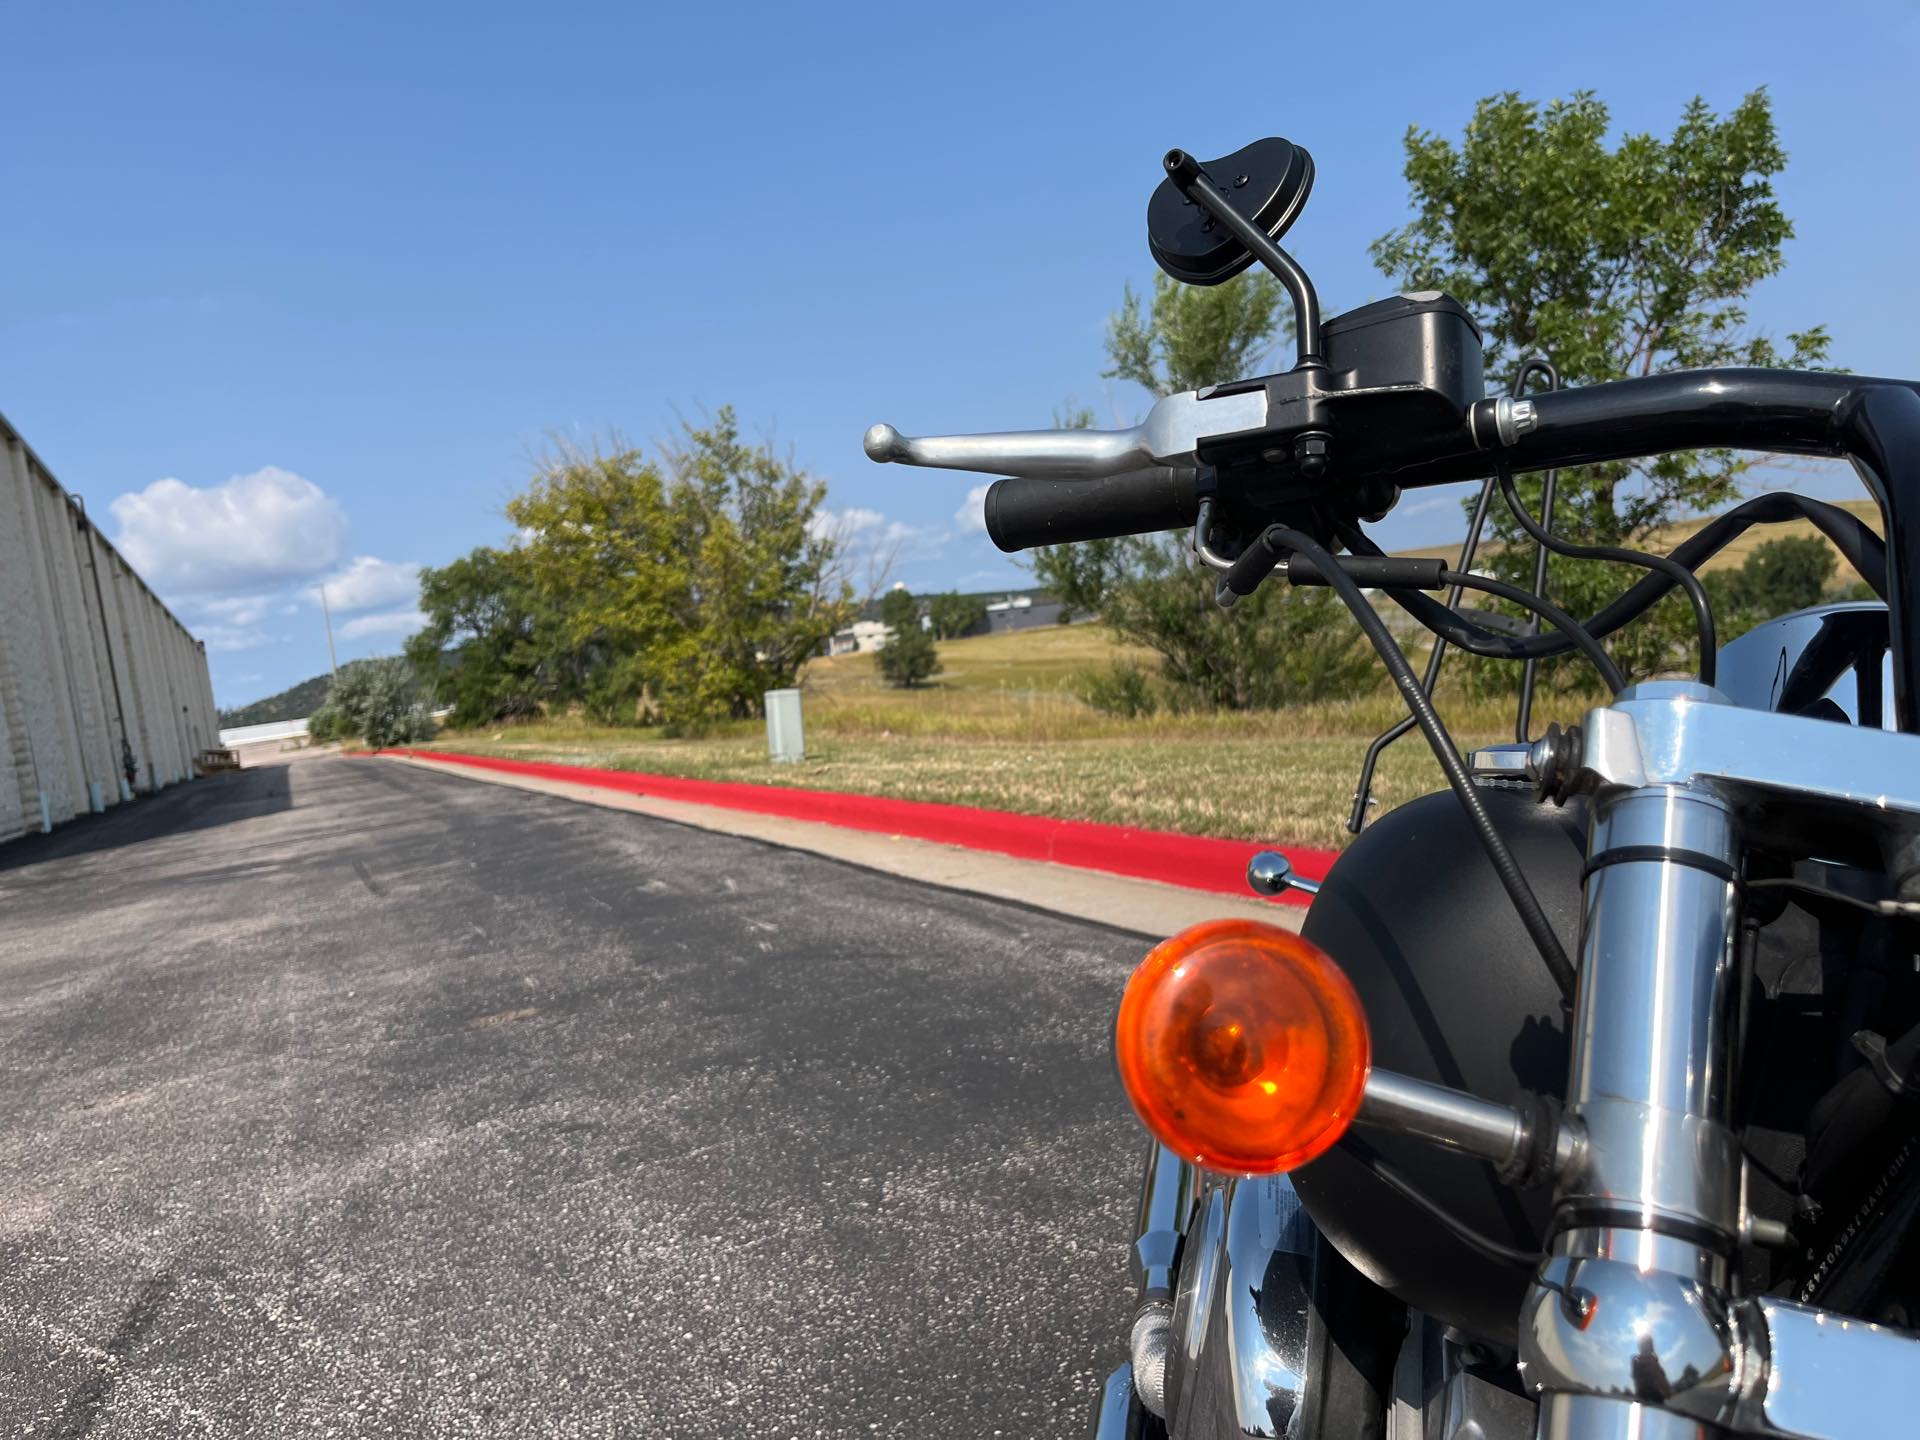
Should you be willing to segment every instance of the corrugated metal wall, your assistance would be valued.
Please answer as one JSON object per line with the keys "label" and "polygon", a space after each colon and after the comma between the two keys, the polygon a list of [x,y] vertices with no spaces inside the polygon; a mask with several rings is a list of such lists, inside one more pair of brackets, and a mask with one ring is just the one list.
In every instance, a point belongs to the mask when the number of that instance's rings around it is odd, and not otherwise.
{"label": "corrugated metal wall", "polygon": [[0,415],[0,840],[55,824],[194,775],[193,756],[216,743],[217,724],[204,646],[183,627],[90,523],[17,432]]}

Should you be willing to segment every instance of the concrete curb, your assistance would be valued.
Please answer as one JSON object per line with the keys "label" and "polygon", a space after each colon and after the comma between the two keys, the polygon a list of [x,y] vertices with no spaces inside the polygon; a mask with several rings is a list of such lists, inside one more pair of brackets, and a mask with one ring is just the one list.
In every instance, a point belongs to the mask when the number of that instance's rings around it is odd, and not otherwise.
{"label": "concrete curb", "polygon": [[[1220,894],[1246,897],[1245,865],[1261,844],[936,803],[740,782],[723,782],[439,751],[394,748],[371,753],[473,768],[917,839]],[[1321,879],[1338,856],[1336,851],[1286,846],[1299,874],[1311,879]],[[1304,906],[1307,898],[1291,891],[1279,903]]]}

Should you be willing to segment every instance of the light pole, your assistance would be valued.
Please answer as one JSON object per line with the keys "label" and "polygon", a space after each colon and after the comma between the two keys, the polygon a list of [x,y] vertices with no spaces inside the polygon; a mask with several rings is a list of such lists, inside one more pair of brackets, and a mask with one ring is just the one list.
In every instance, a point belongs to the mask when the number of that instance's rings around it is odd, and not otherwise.
{"label": "light pole", "polygon": [[330,614],[324,583],[319,588],[328,647],[330,674],[337,679],[337,662],[335,658],[333,637],[331,629]]}

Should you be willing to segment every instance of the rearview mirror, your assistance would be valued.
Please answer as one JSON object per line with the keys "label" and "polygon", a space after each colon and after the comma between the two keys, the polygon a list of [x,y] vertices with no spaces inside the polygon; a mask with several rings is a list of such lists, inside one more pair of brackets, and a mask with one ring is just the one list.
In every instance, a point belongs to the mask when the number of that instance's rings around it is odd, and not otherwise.
{"label": "rearview mirror", "polygon": [[[1302,211],[1312,185],[1314,170],[1309,152],[1280,137],[1269,137],[1199,167],[1217,192],[1236,210],[1276,242]],[[1149,243],[1154,259],[1169,276],[1186,284],[1214,286],[1244,271],[1255,259],[1251,251],[1202,207],[1193,203],[1169,177],[1154,190],[1147,209]]]}

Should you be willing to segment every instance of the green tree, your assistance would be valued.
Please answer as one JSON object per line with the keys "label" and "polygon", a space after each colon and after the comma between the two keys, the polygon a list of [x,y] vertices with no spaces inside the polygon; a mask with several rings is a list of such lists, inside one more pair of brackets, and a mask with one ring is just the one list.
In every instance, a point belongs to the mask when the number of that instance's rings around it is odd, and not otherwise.
{"label": "green tree", "polygon": [[[1377,682],[1372,662],[1349,618],[1331,592],[1267,585],[1227,613],[1213,604],[1213,576],[1189,561],[1184,537],[1128,537],[1041,549],[1034,553],[1034,573],[1070,614],[1099,614],[1120,636],[1157,654],[1159,693],[1150,693],[1141,675],[1120,670],[1084,686],[1100,705],[1133,714],[1158,707],[1267,708],[1332,696]],[[1159,396],[1256,373],[1278,334],[1283,292],[1271,276],[1249,272],[1217,288],[1188,288],[1157,275],[1152,305],[1144,309],[1130,286],[1108,329],[1109,377],[1131,379]],[[1090,412],[1073,411],[1055,421],[1072,429],[1091,425]]]}
{"label": "green tree", "polygon": [[978,596],[950,592],[932,597],[927,608],[935,639],[948,640],[972,633],[986,624],[986,602]]}
{"label": "green tree", "polygon": [[[1829,340],[1823,327],[1788,334],[1785,349],[1750,328],[1744,302],[1756,283],[1780,271],[1793,227],[1774,197],[1772,180],[1786,164],[1765,91],[1755,91],[1723,117],[1695,98],[1669,138],[1633,133],[1610,145],[1608,108],[1589,91],[1541,107],[1511,92],[1480,101],[1460,143],[1415,128],[1404,143],[1414,219],[1374,242],[1377,267],[1407,289],[1440,288],[1463,302],[1485,328],[1489,379],[1504,387],[1527,356],[1546,354],[1573,386],[1670,370],[1723,365],[1816,365],[1825,358]],[[1733,500],[1754,458],[1718,449],[1562,471],[1554,521],[1556,532],[1589,542],[1637,546],[1674,519]],[[1636,678],[1691,663],[1692,613],[1675,595],[1610,643],[1623,668]],[[1591,614],[1640,573],[1601,564],[1555,560],[1550,573],[1553,598],[1576,614]],[[1507,580],[1530,583],[1533,551],[1507,513],[1494,507],[1492,568]],[[1518,685],[1519,666],[1475,666],[1479,678],[1498,685]],[[1522,477],[1521,492],[1538,511],[1539,478]],[[1583,673],[1562,661],[1549,670],[1564,679]]]}
{"label": "green tree", "polygon": [[330,686],[326,700],[309,720],[309,737],[320,741],[357,738],[376,749],[431,739],[436,725],[419,691],[411,664],[400,658],[383,658],[349,663],[341,668]]}
{"label": "green tree", "polygon": [[1837,557],[1828,542],[1818,536],[1788,536],[1758,545],[1738,569],[1710,572],[1705,579],[1723,637],[1729,639],[1768,619],[1821,603],[1837,569]]}
{"label": "green tree", "polygon": [[533,583],[528,553],[524,549],[480,547],[446,565],[422,570],[420,605],[428,623],[407,642],[404,653],[435,696],[451,708],[451,723],[464,726],[536,715],[548,707],[580,698],[597,657],[594,647],[566,643],[564,614]]}
{"label": "green tree", "polygon": [[508,516],[530,536],[524,547],[532,583],[558,610],[563,641],[597,656],[583,688],[589,706],[609,715],[627,706],[682,727],[759,714],[765,690],[791,686],[802,663],[851,615],[851,592],[842,570],[842,548],[820,511],[826,487],[766,446],[743,443],[731,408],[723,408],[704,426],[685,426],[682,439],[653,460],[637,450],[561,456],[508,505]]}
{"label": "green tree", "polygon": [[918,602],[902,587],[888,592],[881,602],[881,618],[891,631],[886,643],[876,654],[876,663],[882,677],[895,687],[915,687],[939,671],[934,637],[922,624]]}
{"label": "green tree", "polygon": [[1279,280],[1263,271],[1249,271],[1212,288],[1178,284],[1162,272],[1156,272],[1151,305],[1143,310],[1140,298],[1127,284],[1120,309],[1109,320],[1107,344],[1110,366],[1104,376],[1130,380],[1157,396],[1201,388],[1258,373],[1277,337],[1286,298]]}

